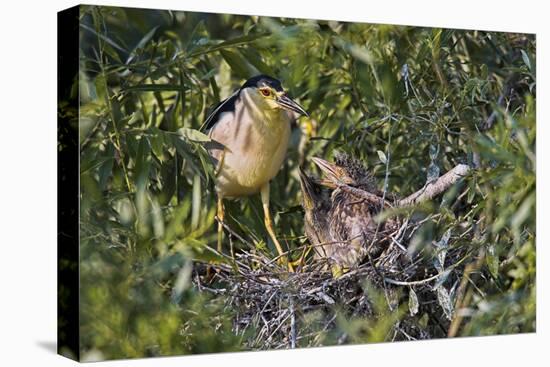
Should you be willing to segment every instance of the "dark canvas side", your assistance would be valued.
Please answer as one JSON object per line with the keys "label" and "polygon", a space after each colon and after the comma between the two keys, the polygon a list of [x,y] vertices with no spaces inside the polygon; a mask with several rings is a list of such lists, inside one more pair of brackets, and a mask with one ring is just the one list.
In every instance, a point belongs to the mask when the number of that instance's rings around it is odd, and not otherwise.
{"label": "dark canvas side", "polygon": [[76,6],[62,11],[58,13],[57,34],[58,56],[58,70],[57,74],[58,86],[58,167],[57,171],[58,189],[58,322],[58,334],[57,347],[58,353],[72,359],[80,360],[79,345],[79,190],[79,168],[78,73],[79,13],[80,7]]}

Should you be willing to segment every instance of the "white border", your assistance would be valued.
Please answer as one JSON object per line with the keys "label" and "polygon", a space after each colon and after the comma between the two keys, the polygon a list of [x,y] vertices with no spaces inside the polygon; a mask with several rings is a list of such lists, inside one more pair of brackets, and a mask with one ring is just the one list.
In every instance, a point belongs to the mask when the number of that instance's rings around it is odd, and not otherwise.
{"label": "white border", "polygon": [[[77,3],[70,1],[29,2],[20,0],[5,3],[0,13],[1,61],[0,93],[1,98],[0,129],[1,240],[0,255],[0,364],[4,366],[66,366],[74,363],[54,354],[56,331],[56,12]],[[105,362],[103,366],[199,366],[211,365],[236,366],[307,366],[374,365],[439,366],[502,366],[543,365],[549,363],[543,359],[548,353],[548,267],[548,226],[541,226],[550,206],[546,192],[548,147],[548,129],[549,103],[540,103],[548,100],[548,72],[543,67],[550,67],[548,13],[541,0],[501,1],[381,1],[340,0],[323,2],[287,0],[222,2],[214,0],[186,1],[149,0],[121,1],[92,1],[97,4],[244,14],[250,14],[397,24],[537,33],[537,109],[538,149],[538,184],[537,278],[538,300],[537,334],[419,342],[319,348],[306,350],[241,353]]]}

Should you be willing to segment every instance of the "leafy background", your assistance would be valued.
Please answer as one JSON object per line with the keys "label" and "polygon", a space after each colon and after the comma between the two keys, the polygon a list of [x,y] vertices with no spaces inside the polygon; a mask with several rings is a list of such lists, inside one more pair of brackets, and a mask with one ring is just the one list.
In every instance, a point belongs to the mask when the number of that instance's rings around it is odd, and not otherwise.
{"label": "leafy background", "polygon": [[[415,209],[427,219],[409,244],[419,248],[435,244],[450,230],[449,247],[469,247],[463,292],[449,283],[450,317],[457,325],[456,336],[485,335],[535,331],[535,128],[536,68],[534,35],[230,15],[84,6],[80,9],[80,70],[72,91],[80,97],[80,111],[65,111],[79,119],[81,199],[80,213],[81,347],[85,360],[244,350],[254,330],[235,334],[232,321],[237,310],[228,307],[225,297],[199,291],[193,282],[195,261],[222,261],[207,249],[216,245],[215,202],[211,166],[202,143],[207,139],[199,130],[211,106],[227,96],[247,78],[262,72],[277,77],[312,116],[295,126],[286,162],[272,184],[272,207],[278,235],[291,250],[305,243],[297,167],[302,164],[313,172],[309,157],[317,155],[331,160],[334,150],[345,151],[365,162],[380,184],[399,196],[405,196],[461,162],[476,167],[476,172],[442,197]],[[275,256],[265,230],[258,196],[227,203],[228,224],[247,241],[232,240],[236,251],[251,251],[246,243],[254,243],[254,250]],[[330,330],[316,330],[319,337],[297,346],[335,344],[344,333],[350,342],[385,341],[396,314],[372,322],[340,313]],[[311,315],[302,313],[299,322],[306,326]],[[460,236],[467,228],[475,232],[475,236]]]}

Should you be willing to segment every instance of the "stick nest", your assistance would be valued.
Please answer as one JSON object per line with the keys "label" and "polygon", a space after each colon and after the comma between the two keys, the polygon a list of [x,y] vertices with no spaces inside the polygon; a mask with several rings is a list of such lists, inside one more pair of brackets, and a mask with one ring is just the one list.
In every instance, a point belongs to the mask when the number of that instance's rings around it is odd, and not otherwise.
{"label": "stick nest", "polygon": [[[451,301],[453,293],[457,292],[463,271],[462,263],[466,254],[462,247],[453,248],[449,245],[450,231],[446,232],[441,240],[413,253],[404,246],[412,237],[419,225],[406,223],[398,238],[384,238],[380,240],[391,244],[378,258],[367,258],[357,267],[337,278],[333,277],[327,264],[312,257],[306,259],[305,263],[292,273],[273,259],[258,251],[244,251],[236,254],[233,264],[203,265],[203,269],[210,267],[210,277],[196,275],[194,280],[199,290],[225,297],[227,309],[233,313],[233,332],[243,337],[247,349],[257,350],[301,347],[367,341],[415,340],[447,336],[454,308]],[[359,333],[349,332],[341,320],[360,320]],[[385,322],[384,335],[375,334]]]}

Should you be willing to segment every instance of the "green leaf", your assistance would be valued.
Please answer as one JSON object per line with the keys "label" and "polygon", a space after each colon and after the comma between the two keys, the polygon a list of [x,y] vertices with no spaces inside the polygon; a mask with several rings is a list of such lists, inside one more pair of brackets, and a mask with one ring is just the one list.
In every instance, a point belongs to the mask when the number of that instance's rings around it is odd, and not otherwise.
{"label": "green leaf", "polygon": [[186,86],[177,84],[140,84],[125,88],[124,91],[130,92],[139,91],[144,91],[148,92],[153,91],[153,92],[174,91],[180,91],[189,89]]}
{"label": "green leaf", "polygon": [[148,180],[151,163],[150,146],[148,140],[143,136],[139,139],[139,143],[135,158],[135,166],[134,171],[137,178],[136,182],[139,187],[146,187]]}
{"label": "green leaf", "polygon": [[181,299],[183,292],[188,289],[191,284],[191,277],[193,268],[192,261],[186,260],[182,267],[179,271],[175,281],[174,286],[172,290],[172,294],[171,298],[174,303],[179,303]]}
{"label": "green leaf", "polygon": [[98,34],[95,30],[85,24],[81,22],[80,23],[80,27],[81,27],[95,35],[98,36],[116,49],[126,54],[129,52],[114,41],[106,36],[102,34]]}
{"label": "green leaf", "polygon": [[409,299],[408,303],[409,311],[410,315],[413,316],[417,314],[419,309],[419,303],[418,298],[413,288],[411,287],[409,291]]}
{"label": "green leaf", "polygon": [[498,278],[499,266],[499,260],[497,255],[496,254],[496,245],[492,244],[488,246],[487,256],[486,259],[487,265],[491,274],[494,278]]}
{"label": "green leaf", "polygon": [[105,189],[108,179],[111,175],[113,167],[115,151],[113,144],[109,144],[106,151],[106,156],[110,157],[99,167],[99,173],[98,171],[99,179],[99,187],[103,190]]}
{"label": "green leaf", "polygon": [[212,140],[205,134],[195,129],[187,128],[184,127],[177,130],[177,133],[181,136],[189,140],[196,142],[208,142]]}
{"label": "green leaf", "polygon": [[126,64],[128,64],[132,62],[135,57],[138,50],[142,48],[151,40],[159,26],[155,26],[147,33],[142,38],[137,44],[131,52],[128,58],[127,59]]}
{"label": "green leaf", "polygon": [[150,135],[149,139],[151,146],[152,150],[155,155],[160,161],[164,161],[164,136],[162,132],[162,131],[155,127],[150,128]]}
{"label": "green leaf", "polygon": [[247,61],[249,62],[260,72],[267,75],[276,75],[273,69],[263,61],[262,57],[258,51],[254,48],[250,47],[240,49],[241,53],[245,56]]}
{"label": "green leaf", "polygon": [[113,159],[113,157],[105,156],[107,157],[102,157],[94,159],[88,160],[82,160],[80,168],[80,174],[82,175],[97,168],[101,166],[107,162]]}
{"label": "green leaf", "polygon": [[106,54],[119,63],[123,64],[119,54],[118,53],[110,44],[106,43],[104,44],[103,45],[103,50],[105,54]]}
{"label": "green leaf", "polygon": [[532,71],[532,66],[530,58],[524,50],[521,50],[522,58],[524,62],[530,71]]}
{"label": "green leaf", "polygon": [[189,57],[194,57],[208,53],[216,51],[220,51],[225,49],[244,45],[249,44],[269,35],[269,33],[258,33],[256,34],[251,34],[239,37],[234,38],[223,42],[209,48],[205,50],[199,50],[192,53]]}
{"label": "green leaf", "polygon": [[195,174],[193,178],[193,182],[192,205],[192,214],[191,227],[193,231],[198,227],[199,223],[200,216],[201,202],[201,194],[202,196],[201,187],[201,182],[199,174]]}
{"label": "green leaf", "polygon": [[260,33],[255,33],[242,36],[238,37],[228,40],[224,41],[215,47],[222,48],[233,47],[248,44],[257,40],[264,37],[268,36],[270,34],[267,32],[264,32]]}
{"label": "green leaf", "polygon": [[387,162],[387,158],[384,152],[383,152],[379,150],[378,149],[377,153],[380,161],[384,164],[388,163]]}
{"label": "green leaf", "polygon": [[198,154],[198,156],[202,167],[205,174],[206,184],[208,185],[210,181],[210,177],[214,177],[214,168],[212,162],[206,153],[203,147],[203,149],[202,153],[199,149]]}
{"label": "green leaf", "polygon": [[191,35],[186,45],[186,48],[187,52],[191,52],[196,49],[200,47],[205,34],[207,33],[205,25],[204,20],[200,20],[196,25],[191,33]]}
{"label": "green leaf", "polygon": [[444,234],[440,240],[434,245],[437,249],[437,255],[435,265],[439,273],[443,272],[445,268],[445,260],[447,253],[448,243],[451,236],[452,230],[450,227]]}
{"label": "green leaf", "polygon": [[220,50],[220,52],[225,61],[228,63],[232,70],[238,77],[243,79],[247,79],[253,75],[251,74],[256,74],[253,72],[251,72],[249,65],[242,55],[236,51],[224,50]]}
{"label": "green leaf", "polygon": [[339,37],[334,37],[333,40],[334,44],[346,51],[356,59],[366,64],[372,64],[374,59],[372,53],[368,49],[346,41]]}
{"label": "green leaf", "polygon": [[452,319],[453,313],[453,306],[450,295],[449,294],[447,290],[442,286],[441,286],[437,288],[437,297],[439,305],[441,306],[444,312],[446,317],[450,320]]}

